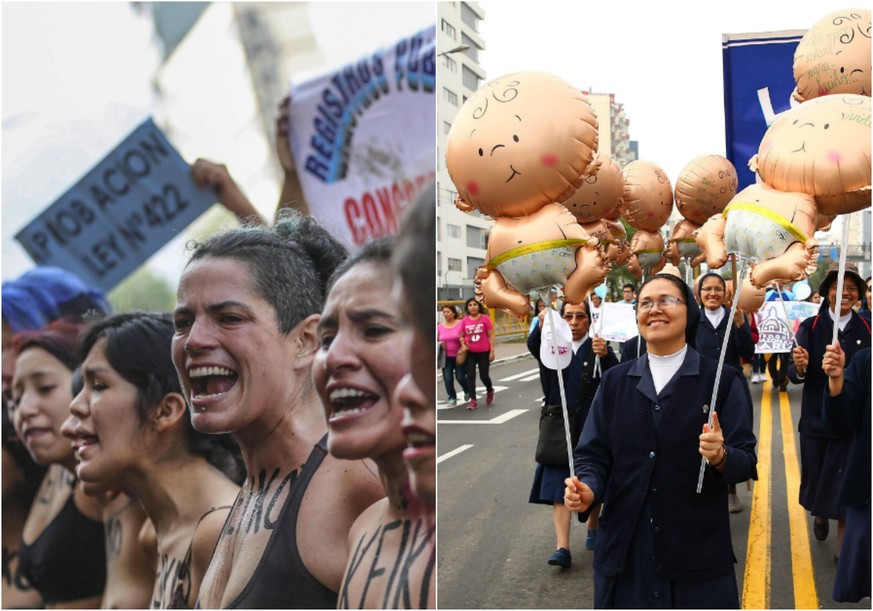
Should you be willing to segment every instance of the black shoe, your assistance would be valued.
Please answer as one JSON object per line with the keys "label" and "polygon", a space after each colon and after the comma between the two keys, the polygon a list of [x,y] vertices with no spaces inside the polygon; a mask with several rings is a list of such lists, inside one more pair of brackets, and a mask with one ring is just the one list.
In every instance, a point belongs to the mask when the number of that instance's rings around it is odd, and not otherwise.
{"label": "black shoe", "polygon": [[826,540],[829,532],[829,521],[820,522],[816,520],[813,525],[813,529],[816,540],[822,541]]}
{"label": "black shoe", "polygon": [[562,547],[558,549],[551,555],[547,561],[549,565],[558,566],[563,568],[567,568],[571,566],[572,560],[570,550]]}

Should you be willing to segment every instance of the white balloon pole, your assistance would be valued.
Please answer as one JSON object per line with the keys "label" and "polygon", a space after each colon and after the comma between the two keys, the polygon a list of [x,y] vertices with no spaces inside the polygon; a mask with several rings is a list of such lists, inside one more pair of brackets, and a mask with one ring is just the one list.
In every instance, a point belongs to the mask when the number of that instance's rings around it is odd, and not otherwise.
{"label": "white balloon pole", "polygon": [[[601,376],[601,371],[600,356],[595,354],[595,361],[593,371],[593,377],[598,378]],[[589,314],[593,311],[593,305],[590,291],[588,295]],[[595,332],[594,326],[591,323],[589,315],[589,334],[592,336],[592,340]],[[601,302],[603,306],[603,302],[601,301]],[[602,317],[602,311],[601,314]]]}
{"label": "white balloon pole", "polygon": [[838,340],[839,322],[845,271],[847,254],[848,234],[849,225],[848,220],[848,215],[843,215],[842,219],[843,223],[837,283],[834,307],[834,316],[832,338],[831,345],[835,345]]}
{"label": "white balloon pole", "polygon": [[787,309],[782,292],[782,287],[776,282],[776,288],[782,307],[784,313],[786,318],[788,328],[792,339],[792,343],[794,347],[797,347],[798,345],[793,327],[793,321],[789,315]]}
{"label": "white balloon pole", "polygon": [[[736,311],[747,265],[745,259],[741,257],[739,273],[736,275],[734,296],[730,312],[729,319],[718,360],[718,366],[711,399],[708,409],[708,425],[711,430],[713,417],[715,410],[717,395],[721,377],[724,366],[724,362],[731,331],[734,326],[733,321]],[[696,492],[701,494],[705,469],[708,462],[706,457],[701,457],[701,463],[698,482]],[[734,254],[735,259],[738,255]]]}

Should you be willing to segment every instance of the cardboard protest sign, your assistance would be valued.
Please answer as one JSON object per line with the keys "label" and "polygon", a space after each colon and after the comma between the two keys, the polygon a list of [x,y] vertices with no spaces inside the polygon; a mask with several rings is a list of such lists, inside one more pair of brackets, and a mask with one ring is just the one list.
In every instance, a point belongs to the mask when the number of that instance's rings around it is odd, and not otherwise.
{"label": "cardboard protest sign", "polygon": [[[758,341],[755,347],[755,352],[760,354],[773,353],[790,353],[793,347],[792,340],[793,335],[791,331],[795,334],[801,322],[807,318],[816,315],[820,305],[808,302],[792,301],[784,301],[785,309],[780,301],[770,301],[763,304],[755,314],[759,337]],[[786,309],[789,319],[785,317]]]}
{"label": "cardboard protest sign", "polygon": [[190,176],[189,167],[149,117],[70,189],[14,236],[38,265],[56,266],[75,272],[85,283],[108,292],[212,205],[216,198],[211,191],[198,189]]}
{"label": "cardboard protest sign", "polygon": [[431,26],[367,57],[336,70],[292,84],[290,95],[290,145],[310,213],[336,236],[354,248],[373,240],[396,232],[402,212],[435,176],[435,27]]}

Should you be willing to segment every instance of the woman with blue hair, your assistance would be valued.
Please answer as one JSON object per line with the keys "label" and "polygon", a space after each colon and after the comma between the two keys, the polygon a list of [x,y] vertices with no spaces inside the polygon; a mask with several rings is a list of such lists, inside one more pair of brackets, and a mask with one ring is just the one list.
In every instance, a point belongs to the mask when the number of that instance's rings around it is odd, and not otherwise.
{"label": "woman with blue hair", "polygon": [[73,273],[57,267],[42,266],[26,271],[17,278],[2,283],[2,326],[3,347],[2,376],[4,397],[9,398],[10,387],[14,369],[14,358],[10,353],[12,335],[24,331],[37,330],[60,318],[82,319],[86,313],[93,311],[103,315],[111,312],[111,306],[103,292],[87,285]]}

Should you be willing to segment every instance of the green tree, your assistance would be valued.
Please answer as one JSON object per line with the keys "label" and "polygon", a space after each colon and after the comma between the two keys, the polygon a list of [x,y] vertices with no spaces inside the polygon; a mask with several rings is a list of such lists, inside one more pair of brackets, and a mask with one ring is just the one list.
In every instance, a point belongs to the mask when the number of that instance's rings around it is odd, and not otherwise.
{"label": "green tree", "polygon": [[119,313],[137,310],[152,312],[170,312],[175,306],[175,289],[168,280],[152,271],[146,263],[136,270],[109,293],[108,297],[115,313]]}

